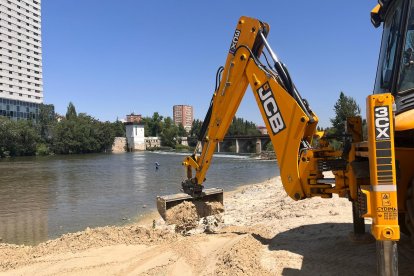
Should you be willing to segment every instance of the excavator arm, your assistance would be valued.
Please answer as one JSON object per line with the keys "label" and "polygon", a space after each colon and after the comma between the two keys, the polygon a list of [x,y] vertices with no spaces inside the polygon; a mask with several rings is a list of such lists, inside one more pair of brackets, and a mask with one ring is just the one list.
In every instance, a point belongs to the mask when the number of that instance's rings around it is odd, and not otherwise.
{"label": "excavator arm", "polygon": [[[317,173],[317,169],[309,161],[308,151],[312,151],[311,141],[316,129],[318,119],[298,92],[292,81],[286,68],[278,59],[265,38],[270,30],[268,24],[249,17],[240,17],[230,47],[225,66],[218,73],[223,72],[221,77],[214,93],[198,140],[202,145],[201,155],[194,154],[185,158],[183,163],[187,170],[187,179],[183,183],[183,191],[194,197],[202,196],[203,184],[217,144],[223,140],[248,86],[251,87],[275,150],[284,187],[289,196],[297,200],[311,196],[312,190],[302,179],[308,180],[303,174]],[[274,63],[264,65],[259,59],[265,48],[269,54]],[[326,184],[320,185],[314,184],[312,189],[326,188]]]}

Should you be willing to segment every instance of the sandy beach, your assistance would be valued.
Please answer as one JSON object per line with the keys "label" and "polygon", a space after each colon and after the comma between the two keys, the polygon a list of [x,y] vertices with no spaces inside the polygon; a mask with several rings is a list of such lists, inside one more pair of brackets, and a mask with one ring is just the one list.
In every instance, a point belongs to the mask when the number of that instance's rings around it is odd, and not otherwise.
{"label": "sandy beach", "polygon": [[[174,226],[167,226],[155,212],[137,224],[120,227],[102,227],[64,235],[57,239],[48,241],[35,246],[24,246],[0,244],[0,275],[204,275],[376,275],[375,243],[361,244],[351,242],[348,236],[352,229],[351,203],[346,199],[335,197],[331,199],[314,198],[296,202],[287,197],[278,177],[261,183],[244,186],[235,191],[225,194],[225,206],[224,222],[206,233],[201,226],[187,236],[174,232]],[[400,275],[414,275],[411,262],[414,258],[414,248],[404,235],[399,245],[399,263]]]}

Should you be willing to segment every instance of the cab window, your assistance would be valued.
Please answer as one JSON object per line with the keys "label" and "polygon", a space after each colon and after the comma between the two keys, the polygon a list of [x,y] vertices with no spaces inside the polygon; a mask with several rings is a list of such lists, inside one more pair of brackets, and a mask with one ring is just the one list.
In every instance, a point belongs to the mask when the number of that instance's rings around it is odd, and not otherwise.
{"label": "cab window", "polygon": [[375,92],[378,93],[391,92],[392,86],[393,75],[396,58],[398,43],[399,39],[401,35],[401,27],[402,9],[403,1],[399,0],[390,9],[387,15],[387,17],[384,23],[384,27],[382,39],[380,57],[378,65],[375,88]]}
{"label": "cab window", "polygon": [[408,90],[414,88],[414,52],[413,54],[414,48],[414,0],[410,5],[408,20],[407,25],[407,30],[405,36],[405,40],[403,46],[403,50],[401,58],[400,67],[400,73],[397,90],[399,92]]}

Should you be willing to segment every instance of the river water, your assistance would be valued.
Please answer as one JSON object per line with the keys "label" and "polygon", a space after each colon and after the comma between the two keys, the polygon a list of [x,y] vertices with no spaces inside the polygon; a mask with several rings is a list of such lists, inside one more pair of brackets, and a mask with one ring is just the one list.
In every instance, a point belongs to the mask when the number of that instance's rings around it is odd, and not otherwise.
{"label": "river water", "polygon": [[[181,165],[184,155],[172,153],[137,152],[121,154],[97,154],[17,158],[0,161],[0,238],[3,242],[21,244],[36,244],[51,238],[55,238],[65,233],[83,230],[87,227],[111,225],[121,225],[135,221],[142,215],[155,209],[155,196],[179,192],[180,184],[185,177],[185,170]],[[279,171],[275,161],[266,161],[237,156],[216,156],[207,174],[206,188],[221,187],[228,191],[245,184],[257,183],[278,175]],[[159,169],[155,170],[155,162],[161,163]]]}

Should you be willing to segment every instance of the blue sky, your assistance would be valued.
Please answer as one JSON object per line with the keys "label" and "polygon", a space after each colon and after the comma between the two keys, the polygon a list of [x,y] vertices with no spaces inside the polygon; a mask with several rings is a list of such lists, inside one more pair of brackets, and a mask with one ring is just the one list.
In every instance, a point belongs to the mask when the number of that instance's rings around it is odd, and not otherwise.
{"label": "blue sky", "polygon": [[[238,18],[243,15],[257,18],[270,24],[269,42],[280,58],[288,67],[291,75],[303,97],[307,99],[320,120],[320,126],[330,126],[329,118],[334,117],[333,106],[341,91],[355,98],[365,115],[365,97],[372,92],[382,31],[371,26],[369,12],[378,3],[373,0],[351,0],[346,2],[322,0],[316,1],[291,0],[286,1],[164,1],[112,0],[42,0],[43,77],[45,103],[53,103],[57,112],[64,114],[68,103],[72,101],[79,112],[85,112],[98,119],[112,121],[133,112],[149,117],[155,110],[165,116],[172,116],[172,105],[177,104],[188,104],[194,106],[195,118],[204,119],[214,88],[217,67],[224,64],[230,43]],[[236,115],[263,125],[262,117],[249,87]]]}

